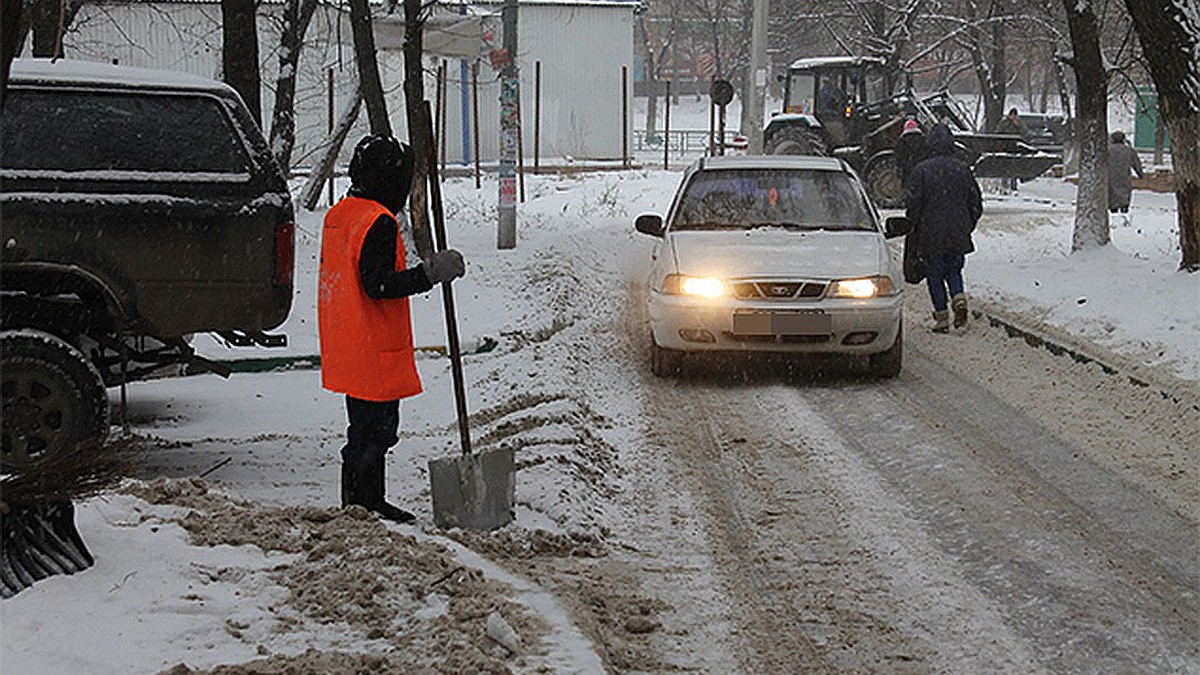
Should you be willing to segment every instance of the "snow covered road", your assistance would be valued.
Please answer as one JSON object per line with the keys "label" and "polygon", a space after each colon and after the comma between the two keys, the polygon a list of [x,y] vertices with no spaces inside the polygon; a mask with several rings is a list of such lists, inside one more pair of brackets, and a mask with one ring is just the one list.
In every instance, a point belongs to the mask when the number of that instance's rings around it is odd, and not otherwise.
{"label": "snow covered road", "polygon": [[[1156,358],[1137,373],[1149,387],[1013,338],[987,316],[1016,316],[1056,340],[1112,363],[1128,364],[1151,347],[1134,345],[1115,316],[1105,274],[1128,280],[1144,259],[1123,260],[1090,276],[1093,301],[1081,305],[1050,283],[1024,302],[998,304],[1030,279],[1079,273],[1079,262],[1054,262],[1066,212],[1056,205],[988,199],[978,257],[968,265],[968,288],[984,297],[966,334],[939,336],[925,330],[928,303],[921,287],[906,288],[906,368],[893,382],[868,379],[859,364],[732,359],[692,364],[679,380],[653,378],[642,303],[651,242],[632,233],[633,214],[665,209],[676,175],[628,172],[609,176],[535,177],[515,251],[496,251],[492,200],[458,181],[447,189],[452,243],[466,252],[469,275],[455,285],[465,345],[496,339],[496,348],[464,359],[476,448],[511,446],[518,451],[518,520],[498,533],[440,532],[430,523],[427,460],[457,451],[448,362],[430,348],[418,361],[427,392],[404,403],[401,442],[389,457],[388,495],[419,516],[416,526],[377,528],[337,509],[337,454],[345,430],[342,400],[321,390],[315,370],[194,377],[138,383],[130,388],[130,425],[144,447],[143,477],[167,476],[182,481],[98,497],[81,505],[81,530],[101,562],[82,574],[45,580],[1,605],[3,672],[158,672],[178,663],[233,674],[267,667],[324,673],[441,671],[594,672],[597,661],[609,672],[1198,672],[1200,517],[1200,401],[1195,380],[1171,376],[1172,363],[1192,368],[1192,356]],[[296,305],[286,327],[293,356],[314,353],[313,293],[319,214],[301,214]],[[439,299],[433,294],[413,301],[418,344],[435,347],[443,339]],[[484,618],[501,611],[526,645],[521,655],[507,655],[483,636]],[[1041,323],[1064,316],[1095,327],[1097,315],[1116,326],[1102,346]],[[1178,315],[1167,339],[1175,345],[1196,318]],[[207,487],[236,499],[198,494],[194,477],[208,470]],[[568,611],[528,601],[548,592]],[[1195,279],[1168,276],[1166,284],[1195,289]],[[205,355],[219,359],[230,350],[202,342]],[[1161,303],[1145,302],[1147,322],[1162,313]],[[461,543],[486,559],[453,554]]]}

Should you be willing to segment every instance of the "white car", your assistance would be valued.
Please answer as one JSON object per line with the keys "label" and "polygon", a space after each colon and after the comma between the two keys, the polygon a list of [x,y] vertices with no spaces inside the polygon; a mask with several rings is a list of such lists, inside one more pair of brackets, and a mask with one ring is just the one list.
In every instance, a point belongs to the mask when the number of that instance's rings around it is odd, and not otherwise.
{"label": "white car", "polygon": [[[871,371],[880,377],[896,377],[902,365],[902,271],[885,240],[885,231],[855,172],[836,158],[797,156],[738,156],[699,159],[686,173],[665,220],[659,214],[642,214],[636,218],[636,230],[661,239],[656,248],[649,283],[649,313],[652,336],[652,371],[661,377],[678,373],[684,353],[719,351],[844,354],[868,357]],[[908,222],[902,217],[889,218],[887,237],[905,234]]]}

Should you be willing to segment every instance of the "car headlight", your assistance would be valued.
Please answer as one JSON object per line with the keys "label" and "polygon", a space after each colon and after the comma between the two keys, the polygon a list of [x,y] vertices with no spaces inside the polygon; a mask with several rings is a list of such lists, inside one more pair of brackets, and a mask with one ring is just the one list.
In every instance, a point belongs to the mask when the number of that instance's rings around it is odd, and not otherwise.
{"label": "car headlight", "polygon": [[721,297],[727,294],[726,284],[723,280],[712,277],[693,277],[685,275],[671,274],[664,279],[663,286],[663,293],[675,295],[685,295],[709,298]]}
{"label": "car headlight", "polygon": [[895,288],[890,276],[876,276],[867,278],[853,279],[835,281],[831,284],[827,293],[827,297],[836,298],[844,298],[863,299],[895,294]]}

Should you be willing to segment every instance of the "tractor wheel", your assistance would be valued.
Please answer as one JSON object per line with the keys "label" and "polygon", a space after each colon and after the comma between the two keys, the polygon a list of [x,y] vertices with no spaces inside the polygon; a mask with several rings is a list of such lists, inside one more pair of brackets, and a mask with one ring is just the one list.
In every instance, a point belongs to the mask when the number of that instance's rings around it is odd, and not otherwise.
{"label": "tractor wheel", "polygon": [[884,209],[894,209],[903,207],[905,194],[901,173],[895,156],[882,156],[875,159],[867,169],[865,180],[867,190],[869,195],[876,207]]}
{"label": "tractor wheel", "polygon": [[774,134],[766,150],[766,154],[805,155],[827,155],[826,144],[818,133],[810,129],[802,127],[781,130]]}
{"label": "tractor wheel", "polygon": [[72,450],[84,441],[105,439],[108,432],[108,403],[107,392],[99,373],[84,354],[55,336],[38,331],[21,330],[0,332],[0,362],[2,366],[2,395],[3,407],[1,468],[6,471],[20,470],[45,457]]}

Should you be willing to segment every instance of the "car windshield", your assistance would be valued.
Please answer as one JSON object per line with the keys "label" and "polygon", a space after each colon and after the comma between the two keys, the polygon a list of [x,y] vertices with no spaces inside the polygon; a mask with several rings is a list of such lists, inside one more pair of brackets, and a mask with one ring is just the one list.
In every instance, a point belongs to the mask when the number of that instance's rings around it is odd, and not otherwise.
{"label": "car windshield", "polygon": [[796,230],[874,230],[868,207],[861,192],[847,174],[834,171],[786,169],[701,170],[695,174],[685,188],[670,227],[671,231],[692,230],[744,230],[763,227],[772,227]]}

